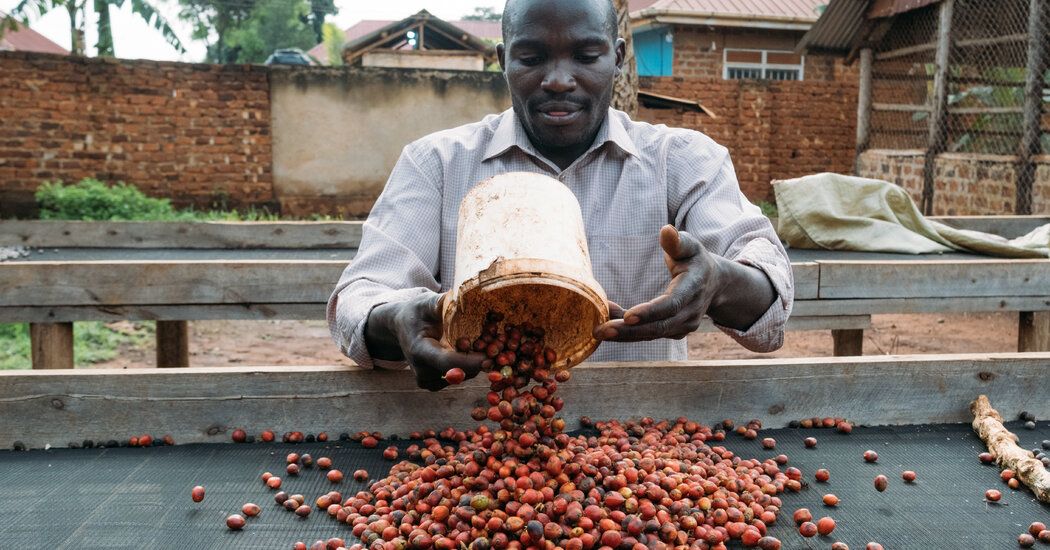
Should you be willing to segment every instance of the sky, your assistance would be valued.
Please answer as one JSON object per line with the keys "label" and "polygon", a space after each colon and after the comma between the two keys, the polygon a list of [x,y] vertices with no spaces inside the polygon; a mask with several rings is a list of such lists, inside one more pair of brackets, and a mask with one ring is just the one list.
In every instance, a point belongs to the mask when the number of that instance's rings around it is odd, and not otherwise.
{"label": "sky", "polygon": [[[163,39],[160,34],[131,12],[130,2],[125,2],[122,9],[111,9],[111,18],[114,31],[114,47],[116,56],[122,58],[164,60],[196,62],[204,59],[205,45],[201,42],[190,41],[191,26],[177,19],[178,9],[178,0],[151,0],[169,20],[188,52],[181,55]],[[458,19],[473,12],[475,7],[490,7],[501,12],[505,0],[335,0],[340,13],[327,19],[344,29],[363,19],[398,20],[424,9],[443,19]],[[56,10],[38,18],[32,16],[30,27],[67,49],[70,45],[69,19],[65,10]],[[97,24],[96,16],[91,13],[86,27],[88,54],[93,55],[97,37],[94,31]],[[20,0],[0,0],[0,11],[8,12],[19,4]]]}

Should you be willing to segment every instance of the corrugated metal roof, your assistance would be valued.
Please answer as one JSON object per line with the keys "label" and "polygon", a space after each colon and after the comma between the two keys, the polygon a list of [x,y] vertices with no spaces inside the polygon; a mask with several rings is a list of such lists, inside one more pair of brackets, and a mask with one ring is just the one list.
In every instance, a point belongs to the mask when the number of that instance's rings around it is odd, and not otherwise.
{"label": "corrugated metal roof", "polygon": [[795,50],[800,53],[816,50],[831,52],[848,53],[860,33],[864,32],[865,22],[869,20],[880,19],[907,12],[940,2],[942,0],[832,0],[821,17],[803,37]]}
{"label": "corrugated metal roof", "polygon": [[[68,54],[69,51],[32,29],[21,24],[17,24],[18,30],[6,32],[0,40],[0,50],[15,51],[37,52],[59,54]],[[7,16],[4,12],[0,12],[0,20]]]}
{"label": "corrugated metal roof", "polygon": [[860,32],[865,20],[865,14],[870,0],[831,0],[821,17],[817,21],[803,37],[796,48],[796,52],[807,52],[811,50],[836,51],[844,53],[848,52],[855,36]]}
{"label": "corrugated metal roof", "polygon": [[819,16],[818,7],[825,4],[828,0],[658,0],[641,11],[641,15],[651,11],[683,14],[690,12],[707,15],[720,15],[732,17],[749,17],[757,20],[766,19],[791,19],[803,21],[816,21]]}

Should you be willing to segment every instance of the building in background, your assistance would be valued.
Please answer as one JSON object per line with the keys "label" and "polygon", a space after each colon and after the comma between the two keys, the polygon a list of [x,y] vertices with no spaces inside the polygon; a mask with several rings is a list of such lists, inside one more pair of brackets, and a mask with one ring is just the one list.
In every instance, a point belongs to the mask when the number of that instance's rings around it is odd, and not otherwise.
{"label": "building in background", "polygon": [[[0,51],[14,51],[47,53],[67,55],[69,51],[32,29],[18,23],[17,30],[4,32],[0,38]],[[0,11],[0,21],[6,17],[6,13]]]}
{"label": "building in background", "polygon": [[794,52],[797,43],[817,20],[827,0],[631,0],[630,5],[635,52],[640,76],[667,76],[710,79],[797,80],[835,80],[841,77],[841,63],[836,64],[834,57],[800,55]]}
{"label": "building in background", "polygon": [[[502,40],[500,21],[481,21],[467,20],[445,21],[423,11],[399,21],[385,20],[364,20],[344,30],[345,50],[379,49],[388,50],[381,55],[371,55],[359,60],[362,65],[379,62],[383,67],[395,62],[407,63],[417,59],[410,66],[423,62],[425,66],[416,68],[453,68],[464,63],[462,56],[477,57],[468,53],[450,53],[447,57],[457,61],[448,63],[440,61],[441,54],[413,55],[413,51],[417,52],[430,50],[450,52],[482,52],[483,65],[495,61],[493,48],[491,53],[486,51]],[[328,51],[322,42],[307,52],[322,64],[328,64]],[[431,43],[427,44],[426,30],[420,33],[418,29],[432,26],[434,32],[430,34]],[[477,67],[476,58],[468,62],[471,68]]]}

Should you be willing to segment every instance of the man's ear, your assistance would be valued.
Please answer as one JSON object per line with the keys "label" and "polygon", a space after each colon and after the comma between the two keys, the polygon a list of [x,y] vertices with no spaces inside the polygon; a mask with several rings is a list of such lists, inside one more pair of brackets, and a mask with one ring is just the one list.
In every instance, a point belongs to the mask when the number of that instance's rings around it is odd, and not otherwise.
{"label": "man's ear", "polygon": [[618,38],[615,45],[616,59],[616,66],[618,75],[622,70],[626,55],[626,41],[622,38]]}
{"label": "man's ear", "polygon": [[498,62],[501,69],[504,73],[506,70],[505,55],[506,51],[505,46],[502,42],[496,45],[496,50]]}

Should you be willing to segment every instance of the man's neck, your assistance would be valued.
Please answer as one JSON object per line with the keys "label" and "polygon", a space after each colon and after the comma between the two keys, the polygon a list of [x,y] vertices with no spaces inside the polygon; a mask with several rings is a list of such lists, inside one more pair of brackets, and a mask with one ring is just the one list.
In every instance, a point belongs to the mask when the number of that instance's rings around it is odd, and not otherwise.
{"label": "man's neck", "polygon": [[565,170],[570,166],[588,150],[593,141],[593,135],[591,140],[581,145],[563,148],[546,148],[539,146],[533,141],[533,145],[539,153],[556,164],[560,170]]}

